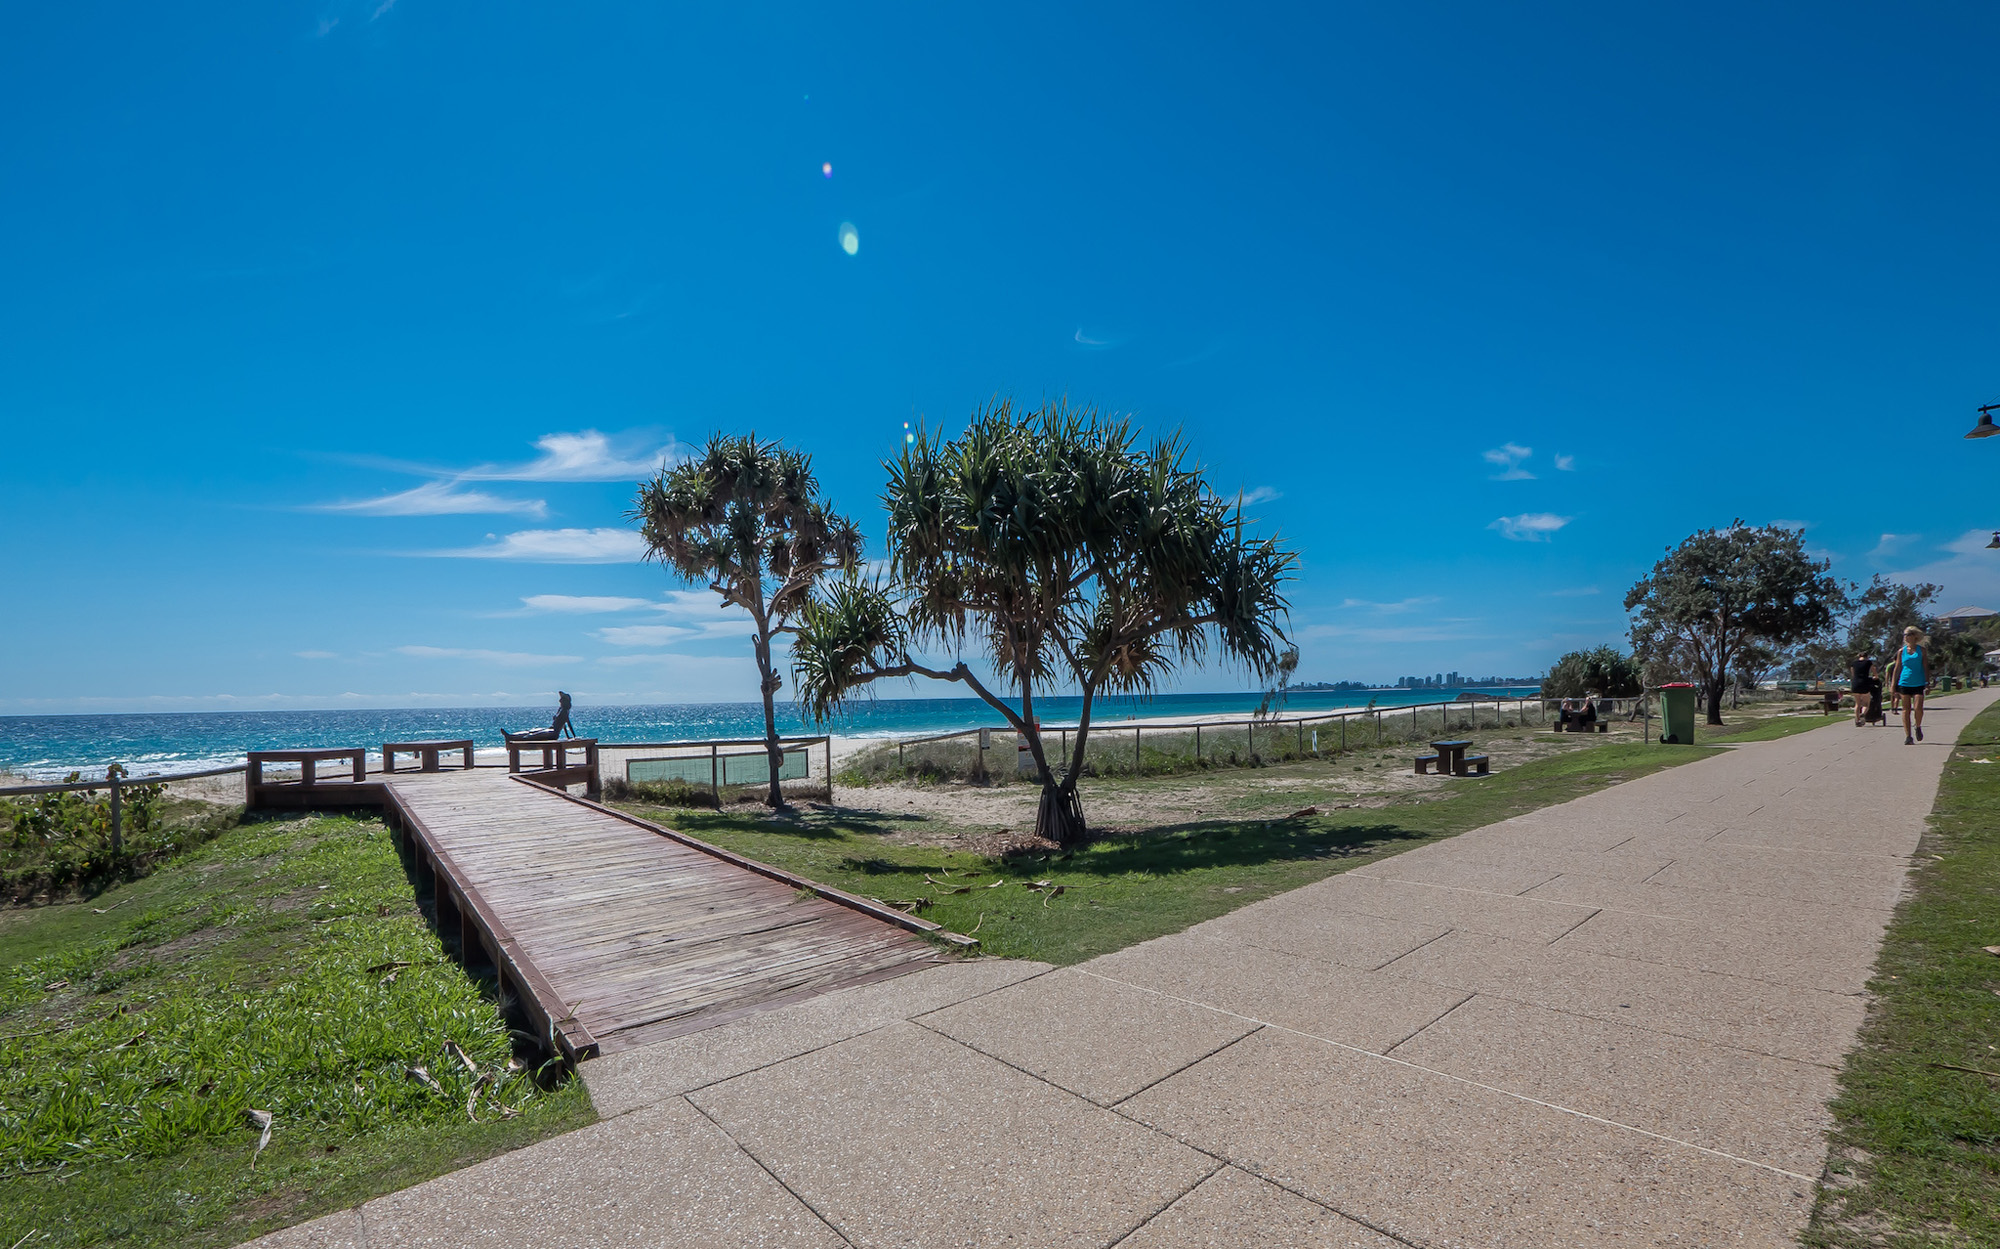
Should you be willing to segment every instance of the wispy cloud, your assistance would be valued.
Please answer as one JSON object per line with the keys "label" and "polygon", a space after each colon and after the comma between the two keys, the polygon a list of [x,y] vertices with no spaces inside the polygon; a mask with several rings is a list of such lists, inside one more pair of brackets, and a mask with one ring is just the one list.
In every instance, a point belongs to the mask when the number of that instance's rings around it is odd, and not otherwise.
{"label": "wispy cloud", "polygon": [[320,650],[305,650],[294,652],[295,657],[308,660],[331,660],[339,658],[338,653]]}
{"label": "wispy cloud", "polygon": [[1282,497],[1281,492],[1274,488],[1267,486],[1260,486],[1243,491],[1240,496],[1240,502],[1246,506],[1275,500]]}
{"label": "wispy cloud", "polygon": [[1077,327],[1073,339],[1075,344],[1088,350],[1109,350],[1121,346],[1127,341],[1127,337],[1108,335],[1097,332],[1087,334],[1082,327]]}
{"label": "wispy cloud", "polygon": [[1575,471],[1575,455],[1558,454],[1553,457],[1554,466],[1558,471],[1565,472]]}
{"label": "wispy cloud", "polygon": [[1869,553],[1872,558],[1885,558],[1895,554],[1921,535],[1914,534],[1882,533],[1875,547]]}
{"label": "wispy cloud", "polygon": [[1768,523],[1774,527],[1803,531],[1814,528],[1814,522],[1800,520],[1774,519]]}
{"label": "wispy cloud", "polygon": [[1502,516],[1490,523],[1488,528],[1498,531],[1509,540],[1522,541],[1547,541],[1555,533],[1571,522],[1572,518],[1548,513],[1525,513],[1514,516]]}
{"label": "wispy cloud", "polygon": [[394,648],[397,653],[414,658],[467,660],[511,667],[526,667],[580,662],[582,657],[570,655],[549,655],[484,649],[407,645]]}
{"label": "wispy cloud", "polygon": [[646,546],[639,534],[630,530],[609,527],[524,530],[490,538],[483,546],[422,552],[417,554],[440,557],[475,558],[547,563],[619,563],[640,561]]}
{"label": "wispy cloud", "polygon": [[1340,640],[1354,642],[1397,643],[1434,643],[1479,640],[1483,635],[1476,634],[1463,627],[1474,622],[1454,620],[1401,626],[1376,626],[1310,625],[1299,631],[1299,639],[1306,641]]}
{"label": "wispy cloud", "polygon": [[1533,453],[1531,448],[1508,442],[1499,447],[1485,451],[1482,456],[1486,462],[1502,469],[1500,473],[1493,475],[1492,481],[1534,480],[1536,476],[1521,466]]}
{"label": "wispy cloud", "polygon": [[1410,612],[1441,601],[1439,596],[1418,596],[1390,602],[1381,602],[1349,598],[1344,600],[1339,606],[1343,609],[1363,609],[1372,611],[1378,614],[1400,614]]}
{"label": "wispy cloud", "polygon": [[622,612],[657,606],[652,600],[629,597],[605,596],[580,596],[553,594],[542,594],[522,597],[524,613],[543,614],[601,614]]}
{"label": "wispy cloud", "polygon": [[657,473],[661,468],[684,458],[672,440],[656,448],[626,440],[616,440],[592,428],[574,433],[551,433],[538,438],[533,445],[541,452],[531,461],[516,465],[484,465],[452,475],[457,481],[597,482],[634,480]]}
{"label": "wispy cloud", "polygon": [[636,647],[661,647],[684,639],[701,636],[702,630],[673,625],[608,626],[597,631],[596,636],[610,645]]}
{"label": "wispy cloud", "polygon": [[379,19],[390,12],[395,6],[398,0],[382,0],[374,10],[370,18],[371,22]]}
{"label": "wispy cloud", "polygon": [[1560,589],[1548,592],[1553,597],[1581,597],[1594,596],[1600,593],[1599,587],[1593,585],[1589,586]]}
{"label": "wispy cloud", "polygon": [[463,489],[453,482],[440,480],[428,482],[408,490],[367,500],[347,501],[317,505],[308,510],[378,516],[414,516],[472,514],[515,514],[544,518],[548,510],[545,501],[537,499],[507,499],[479,490]]}

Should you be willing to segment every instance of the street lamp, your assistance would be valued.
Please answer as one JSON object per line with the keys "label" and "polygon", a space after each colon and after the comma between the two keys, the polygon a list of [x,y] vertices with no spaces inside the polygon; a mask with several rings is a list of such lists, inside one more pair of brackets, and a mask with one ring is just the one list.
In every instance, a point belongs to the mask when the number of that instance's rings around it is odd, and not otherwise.
{"label": "street lamp", "polygon": [[2000,404],[1982,405],[1978,410],[1980,414],[1974,429],[1965,434],[1965,438],[1984,438],[2000,434],[2000,424],[1995,423],[1993,412],[2000,409]]}
{"label": "street lamp", "polygon": [[2000,531],[1996,531],[1993,536],[1986,549],[1993,550],[2000,549]]}

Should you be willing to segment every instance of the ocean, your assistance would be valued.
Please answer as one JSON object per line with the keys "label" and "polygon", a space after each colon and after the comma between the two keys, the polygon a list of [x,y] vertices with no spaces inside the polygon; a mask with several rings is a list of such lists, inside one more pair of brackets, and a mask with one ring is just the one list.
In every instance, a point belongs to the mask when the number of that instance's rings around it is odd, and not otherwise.
{"label": "ocean", "polygon": [[[0,770],[41,780],[59,779],[70,771],[99,772],[109,763],[124,763],[134,775],[161,774],[237,764],[248,750],[376,746],[385,741],[470,737],[482,748],[502,745],[502,731],[546,727],[554,709],[550,707],[435,709],[372,709],[0,716]],[[757,736],[762,732],[762,706],[750,702],[637,706],[576,706],[571,714],[578,733],[611,743]],[[788,735],[824,732],[860,737],[898,737],[1004,724],[1000,717],[977,698],[859,700],[833,724],[823,727],[804,722],[795,704],[778,704],[778,729]],[[1098,698],[1093,722],[1250,714],[1264,697],[1260,692]],[[1367,705],[1390,707],[1455,699],[1463,691],[1490,697],[1533,695],[1536,686],[1473,689],[1290,692],[1279,714],[1293,716]],[[1038,715],[1048,725],[1073,724],[1082,707],[1079,696],[1051,696],[1037,701]]]}

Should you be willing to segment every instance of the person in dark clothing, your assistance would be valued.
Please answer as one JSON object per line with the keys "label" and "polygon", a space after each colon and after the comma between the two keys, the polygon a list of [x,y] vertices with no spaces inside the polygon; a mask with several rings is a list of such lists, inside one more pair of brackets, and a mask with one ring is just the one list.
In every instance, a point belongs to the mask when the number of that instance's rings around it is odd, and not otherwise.
{"label": "person in dark clothing", "polygon": [[1855,725],[1861,726],[1869,722],[1886,722],[1874,709],[1874,704],[1879,692],[1873,673],[1874,660],[1865,653],[1855,656],[1852,668],[1852,691],[1855,701]]}

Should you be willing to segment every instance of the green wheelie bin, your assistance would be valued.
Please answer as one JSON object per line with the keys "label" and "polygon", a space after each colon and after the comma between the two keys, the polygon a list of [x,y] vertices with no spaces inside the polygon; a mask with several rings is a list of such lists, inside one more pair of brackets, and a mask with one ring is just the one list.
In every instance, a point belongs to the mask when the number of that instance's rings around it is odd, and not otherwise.
{"label": "green wheelie bin", "polygon": [[1695,690],[1690,683],[1668,683],[1659,688],[1662,722],[1661,742],[1667,744],[1694,744]]}

